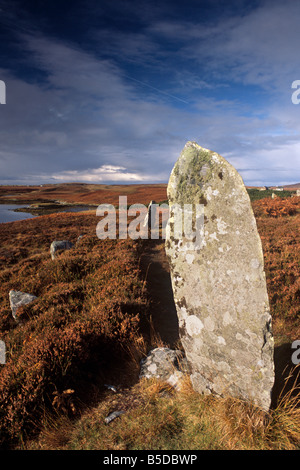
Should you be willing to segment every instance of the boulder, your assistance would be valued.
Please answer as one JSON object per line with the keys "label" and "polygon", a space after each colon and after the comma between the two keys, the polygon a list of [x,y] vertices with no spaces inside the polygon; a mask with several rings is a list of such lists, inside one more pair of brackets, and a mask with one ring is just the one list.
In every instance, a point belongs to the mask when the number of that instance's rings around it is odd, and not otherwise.
{"label": "boulder", "polygon": [[[269,410],[274,379],[274,346],[269,305],[264,268],[263,251],[249,197],[241,177],[231,164],[217,153],[201,147],[196,142],[187,142],[171,173],[167,189],[170,209],[170,217],[166,233],[166,251],[170,266],[172,285],[178,319],[181,342],[192,370],[191,379],[194,389],[199,392],[233,396],[250,401],[265,410]],[[174,230],[181,216],[191,219],[191,229],[180,232]]]}
{"label": "boulder", "polygon": [[156,378],[168,383],[176,389],[180,389],[180,383],[184,376],[189,370],[187,361],[182,351],[178,350],[174,350],[164,347],[152,349],[144,360],[143,358],[141,362],[140,378],[148,378],[146,379]]}
{"label": "boulder", "polygon": [[17,322],[18,319],[16,314],[19,307],[26,305],[34,301],[37,297],[31,294],[13,290],[10,290],[9,295],[10,306],[12,311],[12,315]]}
{"label": "boulder", "polygon": [[66,250],[70,249],[74,247],[74,244],[71,242],[67,240],[64,240],[60,241],[53,241],[51,244],[50,248],[50,252],[52,260],[53,260],[56,258],[57,254],[65,250]]}

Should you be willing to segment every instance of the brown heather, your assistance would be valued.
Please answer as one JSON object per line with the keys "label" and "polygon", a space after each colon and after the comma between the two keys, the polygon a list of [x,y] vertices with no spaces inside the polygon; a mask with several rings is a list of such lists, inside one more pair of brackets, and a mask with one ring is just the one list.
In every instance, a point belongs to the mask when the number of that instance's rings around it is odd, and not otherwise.
{"label": "brown heather", "polygon": [[[138,360],[153,345],[148,342],[148,291],[139,269],[139,258],[145,247],[144,241],[116,240],[99,241],[96,236],[97,217],[89,214],[60,214],[7,224],[0,224],[1,247],[0,252],[0,333],[7,346],[7,364],[0,369],[0,434],[2,447],[37,449],[105,449],[109,450],[154,449],[300,449],[299,367],[293,367],[291,360],[291,342],[300,338],[299,318],[300,310],[300,239],[299,235],[300,197],[280,200],[260,200],[253,204],[264,251],[266,273],[275,340],[276,399],[271,410],[267,414],[242,401],[230,398],[203,397],[192,390],[188,376],[181,392],[174,392],[165,384],[154,381],[138,381]],[[11,314],[8,298],[10,288],[35,294],[39,299],[18,311],[20,321],[17,325]],[[63,254],[55,261],[50,260],[49,247],[53,239],[68,239],[74,242],[81,233],[86,234],[77,247]],[[103,423],[106,415],[116,409],[123,409],[127,412],[107,426]],[[115,394],[103,389],[103,383],[123,383],[124,387]],[[34,439],[35,431],[41,431],[38,439]]]}
{"label": "brown heather", "polygon": [[[143,282],[139,276],[137,245],[130,240],[110,240],[102,241],[97,238],[95,230],[98,219],[94,216],[65,214],[39,218],[28,221],[1,225],[0,229],[2,241],[2,262],[0,278],[1,300],[1,338],[5,341],[7,352],[7,362],[0,370],[0,433],[2,444],[17,439],[31,431],[45,409],[51,408],[55,395],[67,389],[75,389],[74,399],[86,400],[90,399],[86,384],[90,381],[90,394],[95,381],[99,383],[109,376],[113,366],[125,367],[125,360],[129,358],[129,353],[138,355],[138,350],[143,344],[140,329],[140,318],[145,315],[147,303],[142,293]],[[12,321],[7,292],[11,289],[34,293],[39,299],[18,311],[19,323]],[[50,240],[67,238],[74,242],[83,231],[86,235],[75,248],[60,255],[56,260],[52,261],[49,252]]]}
{"label": "brown heather", "polygon": [[299,322],[300,310],[300,197],[283,198],[273,199],[267,198],[253,202],[253,207],[263,247],[268,291],[275,335],[286,335],[292,341],[300,338],[300,326]]}

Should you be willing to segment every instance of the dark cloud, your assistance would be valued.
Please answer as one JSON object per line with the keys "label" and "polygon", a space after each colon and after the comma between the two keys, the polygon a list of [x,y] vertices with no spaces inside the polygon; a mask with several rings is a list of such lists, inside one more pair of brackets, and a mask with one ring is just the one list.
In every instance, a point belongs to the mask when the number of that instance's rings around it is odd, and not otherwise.
{"label": "dark cloud", "polygon": [[183,8],[182,2],[162,2],[151,8],[148,2],[72,2],[72,7],[61,6],[56,2],[6,2],[0,0],[0,13],[7,36],[7,48],[0,70],[0,79],[5,81],[7,89],[7,105],[0,105],[0,182],[82,181],[149,182],[167,181],[173,165],[186,141],[195,139],[202,146],[218,151],[236,166],[248,184],[279,184],[300,181],[299,108],[291,103],[291,82],[299,77],[297,57],[299,4],[288,0],[283,7],[279,2],[232,2],[229,10],[224,1],[192,2]]}

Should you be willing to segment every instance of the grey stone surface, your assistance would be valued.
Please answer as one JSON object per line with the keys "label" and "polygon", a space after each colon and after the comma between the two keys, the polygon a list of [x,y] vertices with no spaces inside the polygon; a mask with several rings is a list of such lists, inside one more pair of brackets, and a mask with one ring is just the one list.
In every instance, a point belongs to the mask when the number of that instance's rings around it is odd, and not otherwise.
{"label": "grey stone surface", "polygon": [[150,351],[146,358],[141,361],[140,378],[156,378],[169,383],[173,388],[180,390],[180,383],[186,373],[190,370],[186,359],[182,351],[174,350],[164,347],[159,348],[156,348]]}
{"label": "grey stone surface", "polygon": [[[181,341],[192,370],[191,378],[194,389],[200,392],[234,396],[250,401],[265,410],[269,409],[274,378],[273,352],[274,348],[261,242],[249,198],[241,176],[223,157],[192,142],[187,142],[172,171],[168,186],[170,217],[166,235],[166,251],[170,265],[172,285],[179,324]],[[201,217],[193,216],[194,238],[185,232],[182,237],[177,237],[174,228],[177,216],[184,204],[200,204],[202,211]],[[181,208],[172,211],[176,204]]]}
{"label": "grey stone surface", "polygon": [[74,245],[73,243],[67,240],[63,240],[61,241],[53,241],[50,246],[50,250],[51,258],[54,260],[59,252],[61,252],[65,250],[71,249]]}
{"label": "grey stone surface", "polygon": [[115,419],[119,417],[126,412],[122,410],[120,411],[115,411],[111,413],[106,417],[104,421],[105,421],[106,424],[108,424]]}
{"label": "grey stone surface", "polygon": [[143,227],[146,227],[150,229],[154,227],[156,223],[156,217],[157,205],[155,201],[153,200],[151,200],[149,204],[147,213],[143,223]]}
{"label": "grey stone surface", "polygon": [[30,303],[36,299],[37,297],[31,294],[13,290],[10,290],[9,294],[10,306],[11,306],[12,314],[15,320],[17,320],[16,311],[17,313],[18,308],[24,305],[26,305]]}

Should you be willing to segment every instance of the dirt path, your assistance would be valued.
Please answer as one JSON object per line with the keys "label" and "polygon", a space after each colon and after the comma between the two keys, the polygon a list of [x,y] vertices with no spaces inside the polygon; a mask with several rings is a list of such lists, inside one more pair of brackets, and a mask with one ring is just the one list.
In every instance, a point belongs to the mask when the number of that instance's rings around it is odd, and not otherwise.
{"label": "dirt path", "polygon": [[173,297],[168,260],[167,260],[164,247],[164,241],[160,240],[143,240],[143,251],[140,260],[140,266],[146,283],[150,301],[150,312],[154,334],[162,339],[164,345],[172,348],[176,347],[179,340],[178,325],[176,310]]}

